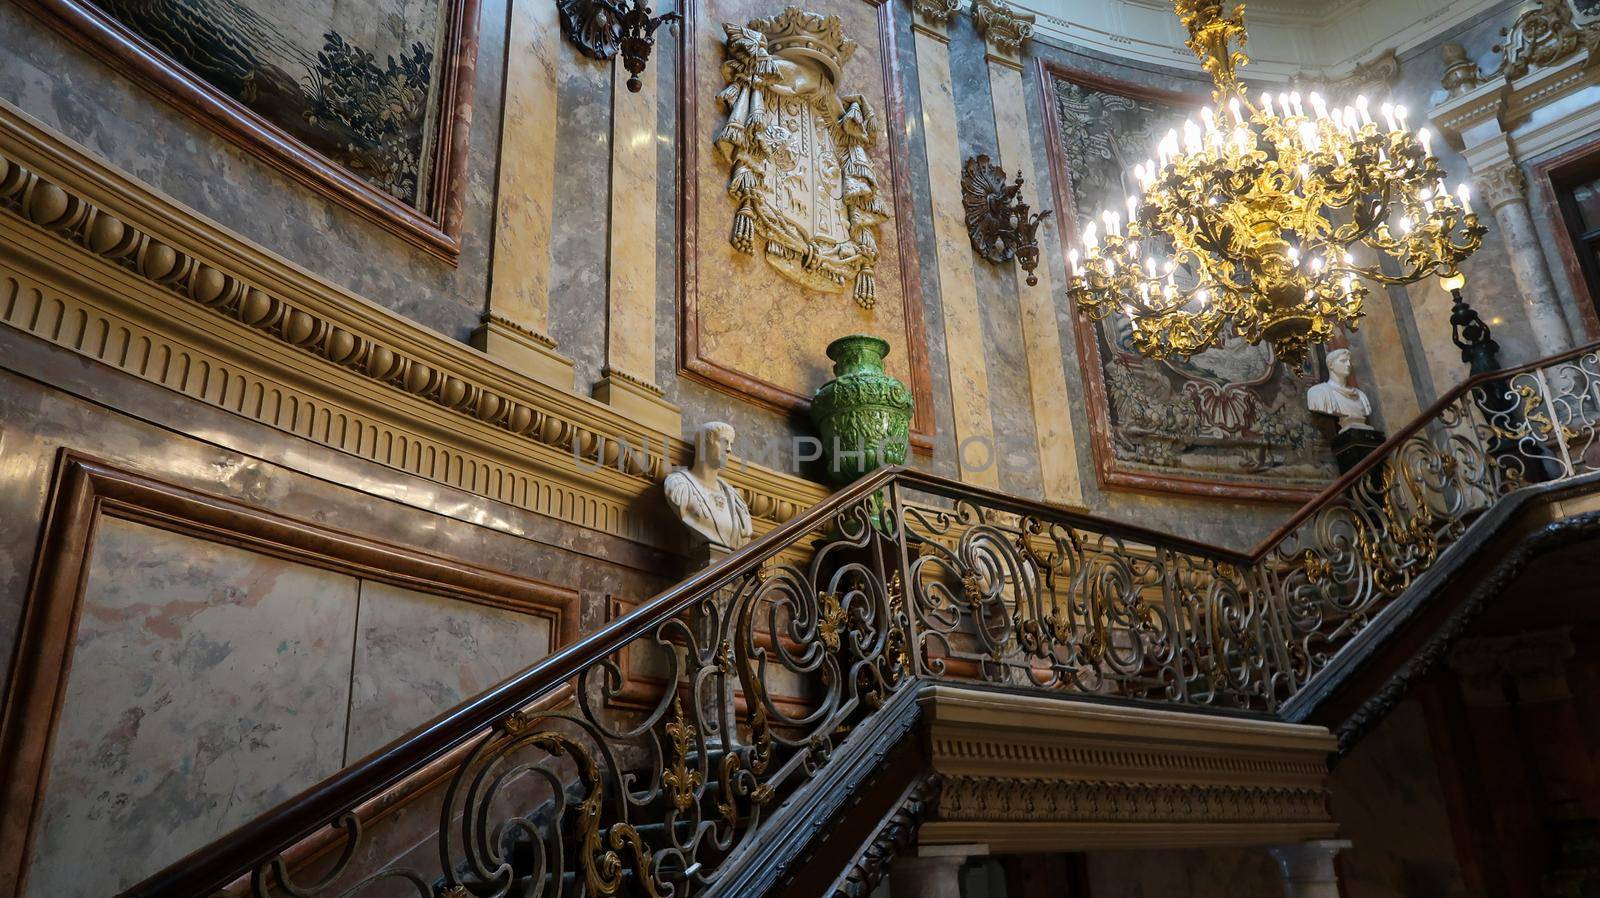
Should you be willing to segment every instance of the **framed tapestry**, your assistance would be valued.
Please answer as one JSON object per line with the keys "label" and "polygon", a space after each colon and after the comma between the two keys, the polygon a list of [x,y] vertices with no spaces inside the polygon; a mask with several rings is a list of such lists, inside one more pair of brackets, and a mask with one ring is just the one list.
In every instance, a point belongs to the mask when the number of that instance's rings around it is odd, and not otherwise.
{"label": "framed tapestry", "polygon": [[[1074,313],[1098,479],[1104,488],[1172,492],[1269,501],[1304,501],[1339,476],[1330,445],[1305,405],[1305,390],[1321,378],[1315,358],[1299,371],[1277,361],[1268,345],[1251,346],[1238,337],[1187,360],[1152,361],[1132,350],[1128,320],[1117,313],[1098,324]],[[1150,155],[1161,137],[1205,101],[1201,98],[1121,83],[1039,61],[1038,69],[1048,131],[1050,166],[1064,252],[1078,239],[1079,228],[1102,209],[1121,209],[1132,186],[1131,169]]]}
{"label": "framed tapestry", "polygon": [[681,63],[680,368],[685,375],[756,404],[786,412],[805,411],[813,392],[833,375],[823,349],[836,337],[857,333],[876,334],[892,344],[887,369],[911,389],[916,405],[911,431],[913,447],[927,449],[934,429],[904,122],[894,31],[897,4],[884,0],[813,0],[802,6],[764,0],[702,0],[684,5]]}
{"label": "framed tapestry", "polygon": [[284,172],[435,255],[453,263],[460,252],[459,230],[477,36],[478,0],[349,0],[339,3],[275,0],[18,0],[57,30],[180,110]]}

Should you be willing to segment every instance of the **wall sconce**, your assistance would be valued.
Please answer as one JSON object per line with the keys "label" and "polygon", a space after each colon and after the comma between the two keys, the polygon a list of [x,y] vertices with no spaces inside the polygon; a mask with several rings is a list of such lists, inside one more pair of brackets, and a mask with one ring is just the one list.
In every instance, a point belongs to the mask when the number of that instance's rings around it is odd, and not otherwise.
{"label": "wall sconce", "polygon": [[1027,275],[1026,282],[1030,287],[1039,283],[1035,272],[1039,259],[1036,231],[1041,221],[1052,213],[1049,209],[1030,215],[1030,206],[1019,197],[1024,181],[1020,170],[1014,182],[1007,184],[1004,170],[992,162],[985,153],[966,159],[963,167],[962,184],[965,218],[973,248],[986,260],[998,264],[1015,260]]}
{"label": "wall sconce", "polygon": [[643,87],[640,78],[654,45],[654,33],[663,24],[682,20],[678,12],[671,12],[652,17],[651,9],[639,0],[626,7],[607,0],[556,0],[564,35],[585,55],[598,60],[611,60],[620,51],[624,67],[630,74],[627,84],[629,91],[637,93]]}

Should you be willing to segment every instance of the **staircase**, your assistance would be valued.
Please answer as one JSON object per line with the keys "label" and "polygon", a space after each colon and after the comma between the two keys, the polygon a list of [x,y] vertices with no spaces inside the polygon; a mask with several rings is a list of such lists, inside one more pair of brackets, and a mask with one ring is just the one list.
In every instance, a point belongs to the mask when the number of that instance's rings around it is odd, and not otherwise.
{"label": "staircase", "polygon": [[214,895],[601,896],[866,894],[896,849],[912,839],[934,781],[916,731],[930,684],[966,684],[1004,693],[1120,707],[1188,708],[1257,721],[1321,721],[1333,707],[1348,743],[1364,724],[1350,725],[1352,685],[1413,621],[1442,622],[1453,608],[1445,587],[1481,554],[1488,538],[1534,507],[1592,491],[1600,475],[1600,344],[1465,382],[1299,512],[1251,553],[1237,553],[904,469],[878,470],[731,557],[127,891],[138,898]]}

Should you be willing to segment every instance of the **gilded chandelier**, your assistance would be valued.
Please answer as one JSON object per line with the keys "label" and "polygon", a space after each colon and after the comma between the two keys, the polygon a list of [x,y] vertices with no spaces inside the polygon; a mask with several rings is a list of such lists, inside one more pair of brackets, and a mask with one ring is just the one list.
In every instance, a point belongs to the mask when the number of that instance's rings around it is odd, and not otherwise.
{"label": "gilded chandelier", "polygon": [[1465,184],[1453,195],[1446,188],[1426,130],[1408,132],[1405,109],[1385,103],[1374,110],[1364,96],[1347,106],[1333,106],[1317,94],[1262,94],[1252,103],[1235,71],[1247,62],[1242,7],[1224,17],[1221,0],[1176,0],[1176,11],[1189,33],[1188,44],[1214,82],[1213,105],[1161,140],[1156,158],[1134,167],[1125,223],[1118,211],[1106,211],[1083,229],[1083,248],[1069,251],[1069,295],[1094,321],[1120,310],[1130,319],[1134,347],[1149,358],[1186,357],[1221,344],[1231,331],[1252,344],[1267,340],[1284,362],[1300,362],[1312,345],[1327,342],[1339,325],[1355,329],[1371,284],[1407,284],[1432,275],[1455,277],[1459,262],[1479,248],[1485,229],[1471,209]]}

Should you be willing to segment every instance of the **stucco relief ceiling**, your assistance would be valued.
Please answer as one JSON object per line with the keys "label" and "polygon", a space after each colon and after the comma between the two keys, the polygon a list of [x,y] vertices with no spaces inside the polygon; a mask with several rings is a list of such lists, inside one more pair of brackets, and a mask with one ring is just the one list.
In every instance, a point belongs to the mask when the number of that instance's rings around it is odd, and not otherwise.
{"label": "stucco relief ceiling", "polygon": [[[1268,0],[1253,0],[1247,4],[1252,78],[1285,79],[1296,74],[1315,74],[1336,77],[1348,74],[1355,66],[1393,49],[1401,53],[1487,11],[1511,5],[1515,0]],[[1184,33],[1167,0],[1017,0],[1012,4],[1037,14],[1037,33],[1134,60],[1200,71],[1191,52],[1184,47]]]}

